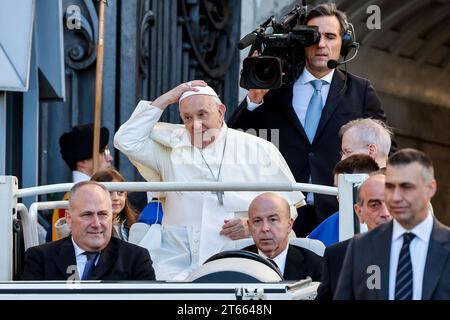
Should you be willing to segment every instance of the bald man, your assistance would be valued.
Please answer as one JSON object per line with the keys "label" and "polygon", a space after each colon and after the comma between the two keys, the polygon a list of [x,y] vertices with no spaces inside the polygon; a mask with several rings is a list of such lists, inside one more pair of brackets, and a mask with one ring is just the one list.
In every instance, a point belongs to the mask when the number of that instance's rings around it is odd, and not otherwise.
{"label": "bald man", "polygon": [[[380,225],[391,221],[392,218],[386,206],[384,198],[385,186],[385,176],[382,174],[374,174],[363,182],[359,190],[357,203],[353,206],[360,222],[367,225],[369,231],[374,229]],[[336,290],[339,277],[342,267],[348,245],[351,239],[340,242],[326,248],[324,255],[324,259],[322,276],[322,280],[318,290],[317,300],[331,300]]]}
{"label": "bald man", "polygon": [[[246,133],[228,128],[224,121],[226,108],[214,90],[201,80],[195,80],[190,82],[181,84],[152,101],[141,101],[127,122],[122,125],[114,137],[115,146],[129,158],[146,180],[151,181],[184,182],[210,182],[265,183],[276,182],[294,183],[295,179],[278,149],[270,142]],[[246,212],[250,203],[260,192],[231,192],[166,192],[162,228],[152,225],[147,237],[140,244],[148,248],[151,254],[158,280],[184,280],[190,272],[219,251],[228,241],[248,237],[247,216]],[[163,112],[168,106],[178,102],[182,125],[158,122]],[[304,196],[299,192],[282,193],[292,206],[292,214],[295,219],[296,213],[295,207],[304,204]]]}
{"label": "bald man", "polygon": [[384,198],[385,186],[385,175],[381,174],[375,174],[364,181],[361,186],[359,191],[357,203],[354,206],[355,211],[361,224],[366,224],[369,231],[382,224],[389,222],[392,218],[386,206]]}
{"label": "bald man", "polygon": [[251,203],[248,212],[248,227],[255,243],[256,244],[245,248],[243,250],[254,252],[274,263],[280,270],[285,280],[300,280],[309,276],[314,281],[320,281],[322,264],[322,258],[313,252],[304,248],[289,244],[289,235],[292,229],[293,221],[290,215],[290,207],[286,200],[278,194],[267,192],[256,197]]}

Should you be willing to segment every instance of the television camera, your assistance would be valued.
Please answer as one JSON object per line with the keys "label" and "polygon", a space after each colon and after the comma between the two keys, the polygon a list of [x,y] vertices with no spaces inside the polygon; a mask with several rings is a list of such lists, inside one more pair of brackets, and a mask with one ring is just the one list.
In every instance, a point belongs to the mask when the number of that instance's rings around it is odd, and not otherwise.
{"label": "television camera", "polygon": [[[304,25],[307,11],[306,1],[302,0],[302,5],[298,5],[281,19],[278,23],[273,15],[256,29],[241,39],[237,45],[240,50],[252,45],[248,57],[243,60],[243,69],[241,73],[240,86],[247,89],[274,89],[279,88],[283,85],[293,83],[303,68],[305,63],[305,57],[304,48],[316,44],[320,41],[320,34],[317,27]],[[252,56],[256,49],[262,55],[256,56]]]}

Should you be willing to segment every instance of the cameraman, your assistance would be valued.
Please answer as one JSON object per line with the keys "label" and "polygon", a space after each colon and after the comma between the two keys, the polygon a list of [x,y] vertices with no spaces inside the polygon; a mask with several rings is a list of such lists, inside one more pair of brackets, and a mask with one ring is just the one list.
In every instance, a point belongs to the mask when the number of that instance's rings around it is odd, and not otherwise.
{"label": "cameraman", "polygon": [[[285,85],[278,89],[271,90],[251,89],[246,98],[235,111],[229,120],[229,127],[247,130],[251,128],[256,129],[279,130],[279,148],[298,182],[326,185],[333,185],[333,168],[340,159],[340,139],[338,134],[340,127],[351,120],[369,117],[385,121],[386,117],[374,89],[367,80],[342,71],[327,68],[328,60],[339,60],[343,43],[343,37],[349,30],[348,23],[345,13],[338,11],[334,2],[316,6],[307,14],[305,22],[307,26],[318,26],[321,37],[319,43],[305,48],[305,62],[306,66],[293,84]],[[339,208],[335,197],[309,193],[307,199],[308,205],[299,209],[299,216],[294,225],[294,230],[298,237],[305,237],[322,221]]]}

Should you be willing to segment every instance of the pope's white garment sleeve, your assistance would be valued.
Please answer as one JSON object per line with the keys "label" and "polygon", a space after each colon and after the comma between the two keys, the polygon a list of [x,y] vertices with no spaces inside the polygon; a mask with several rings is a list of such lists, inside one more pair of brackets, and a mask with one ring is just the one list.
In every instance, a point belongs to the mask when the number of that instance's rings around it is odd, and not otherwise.
{"label": "pope's white garment sleeve", "polygon": [[161,174],[161,163],[167,159],[160,159],[165,158],[166,152],[163,151],[164,147],[150,138],[151,131],[157,123],[163,112],[163,110],[153,106],[147,101],[140,101],[128,121],[121,126],[114,137],[114,146],[129,157],[130,160],[135,164],[137,162],[143,165],[151,168]]}

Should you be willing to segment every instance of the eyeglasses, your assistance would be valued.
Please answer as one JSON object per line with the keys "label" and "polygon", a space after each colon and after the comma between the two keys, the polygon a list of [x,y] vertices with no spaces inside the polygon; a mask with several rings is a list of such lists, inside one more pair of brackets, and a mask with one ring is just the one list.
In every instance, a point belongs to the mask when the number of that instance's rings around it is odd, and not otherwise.
{"label": "eyeglasses", "polygon": [[367,144],[363,146],[355,149],[356,150],[353,150],[349,148],[344,149],[340,151],[341,158],[343,156],[348,157],[358,152],[355,151],[358,151],[368,147],[371,144]]}

